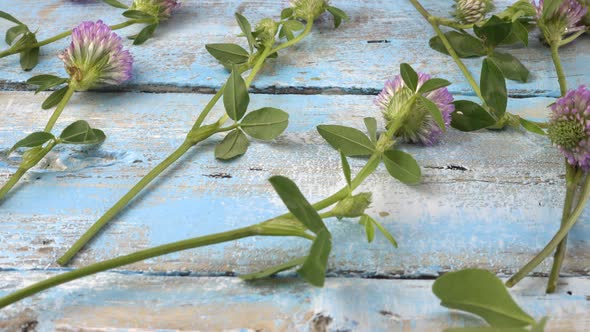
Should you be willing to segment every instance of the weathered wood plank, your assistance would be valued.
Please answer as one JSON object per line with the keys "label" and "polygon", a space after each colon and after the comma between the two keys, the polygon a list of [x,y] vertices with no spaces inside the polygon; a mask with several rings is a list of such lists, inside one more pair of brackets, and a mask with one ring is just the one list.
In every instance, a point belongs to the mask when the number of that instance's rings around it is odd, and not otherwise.
{"label": "weathered wood plank", "polygon": [[[260,79],[255,82],[255,88],[267,91],[300,92],[339,91],[359,93],[374,92],[381,89],[384,81],[396,72],[400,62],[409,62],[419,70],[442,76],[456,83],[451,89],[455,92],[472,93],[451,58],[440,54],[428,48],[428,39],[434,35],[431,28],[415,11],[408,1],[354,1],[334,0],[334,5],[343,8],[353,19],[334,32],[332,22],[328,19],[323,20],[312,36],[295,49],[284,53],[277,61],[269,65]],[[131,48],[136,60],[135,78],[127,88],[145,91],[188,91],[218,87],[226,80],[227,74],[206,52],[204,45],[208,43],[240,41],[236,36],[240,31],[232,16],[235,11],[242,12],[254,22],[264,17],[277,15],[287,2],[283,1],[205,1],[187,0],[176,16],[159,28],[156,38],[143,46]],[[100,3],[80,3],[58,0],[23,0],[16,7],[11,0],[0,0],[0,8],[9,11],[35,29],[40,27],[40,38],[51,36],[77,24],[82,20],[101,19],[113,24],[123,21],[119,10]],[[532,37],[530,49],[516,49],[512,52],[531,69],[533,80],[527,84],[510,83],[511,95],[557,96],[559,91],[548,49],[540,44],[536,37]],[[0,59],[1,81],[6,89],[21,89],[23,82],[34,74],[43,73],[65,74],[55,55],[69,43],[63,40],[42,49],[42,63],[33,73],[24,73],[18,67],[18,57]],[[563,48],[562,54],[570,85],[589,84],[590,77],[590,39],[585,37],[573,45]],[[438,15],[446,15],[451,9],[452,1],[425,0],[424,5]],[[481,60],[467,60],[470,69],[478,76]],[[0,21],[0,32],[11,26],[5,21]],[[124,36],[138,32],[134,27],[123,31]],[[500,10],[513,1],[497,1]],[[382,43],[374,43],[370,41],[387,41]]]}
{"label": "weathered wood plank", "polygon": [[[374,201],[370,211],[401,243],[396,251],[380,236],[372,245],[366,244],[362,228],[351,220],[328,222],[336,237],[330,268],[332,275],[397,276],[435,275],[440,271],[476,266],[507,272],[516,270],[545,244],[558,227],[564,192],[564,173],[559,154],[544,138],[511,130],[502,132],[486,131],[470,134],[451,130],[441,145],[432,148],[405,146],[423,165],[424,184],[408,187],[394,180],[381,167],[362,189],[374,191]],[[252,101],[251,109],[264,106],[280,107],[291,113],[291,125],[286,134],[272,143],[254,142],[246,156],[230,163],[216,162],[212,151],[219,136],[203,145],[153,186],[148,194],[135,201],[76,262],[78,266],[155,245],[248,225],[284,212],[284,207],[267,182],[268,177],[279,174],[292,177],[312,201],[327,197],[345,184],[340,172],[339,157],[316,133],[315,126],[324,122],[362,127],[363,116],[380,116],[370,96],[329,96],[257,95]],[[1,224],[0,268],[42,268],[51,264],[86,228],[183,139],[183,132],[190,127],[195,114],[210,97],[205,95],[128,93],[124,94],[87,93],[76,95],[57,128],[81,117],[107,133],[109,139],[98,149],[64,148],[51,155],[41,167],[29,175],[0,208]],[[197,274],[244,273],[305,253],[310,245],[304,240],[256,238],[172,255],[133,265],[128,270],[157,271],[190,271]],[[33,96],[28,92],[3,92],[0,97],[6,121],[0,124],[0,183],[4,182],[18,164],[19,156],[4,157],[5,152],[19,137],[40,127],[49,114],[37,108],[44,95]],[[589,226],[587,213],[572,233],[564,272],[587,276],[590,267]],[[551,98],[511,99],[509,107],[533,118],[543,118]],[[353,171],[358,171],[365,161],[361,159],[351,159]],[[547,271],[549,261],[540,270]]]}
{"label": "weathered wood plank", "polygon": [[[245,283],[236,278],[178,277],[163,277],[106,273],[64,285],[6,308],[0,311],[0,329],[19,331],[21,326],[34,325],[37,331],[110,331],[123,329],[137,331],[169,330],[194,331],[390,331],[439,331],[452,326],[480,326],[486,324],[477,317],[444,308],[431,292],[432,280],[384,280],[328,278],[324,288],[314,288],[296,279],[280,278],[253,283]],[[537,319],[549,315],[548,331],[587,331],[590,327],[589,278],[564,278],[558,293],[553,295],[542,294],[544,278],[527,279],[512,292],[519,304]],[[47,278],[54,272],[0,272],[0,296],[20,287]]]}

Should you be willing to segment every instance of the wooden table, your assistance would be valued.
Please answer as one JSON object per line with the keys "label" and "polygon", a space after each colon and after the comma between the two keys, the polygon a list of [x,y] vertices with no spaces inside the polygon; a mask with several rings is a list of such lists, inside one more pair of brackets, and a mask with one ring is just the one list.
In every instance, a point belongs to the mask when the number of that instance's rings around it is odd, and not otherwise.
{"label": "wooden table", "polygon": [[[547,139],[510,129],[500,132],[461,133],[452,129],[437,147],[403,146],[422,164],[423,184],[409,187],[393,180],[382,167],[362,187],[375,193],[371,211],[401,243],[396,251],[380,236],[370,245],[356,220],[327,221],[335,237],[326,288],[311,287],[289,273],[280,278],[252,283],[241,282],[235,275],[254,271],[306,253],[310,243],[288,238],[255,238],[169,255],[73,282],[0,310],[0,330],[47,331],[241,330],[380,331],[439,331],[446,327],[480,325],[480,319],[441,307],[429,287],[440,272],[478,266],[504,275],[514,272],[544,246],[558,227],[564,193],[564,171],[560,155]],[[286,133],[271,143],[253,142],[246,156],[232,162],[215,161],[212,150],[221,137],[214,137],[189,154],[129,206],[73,264],[73,268],[159,244],[249,225],[285,211],[266,179],[279,174],[292,178],[311,201],[323,198],[344,185],[337,154],[316,134],[316,124],[360,125],[363,116],[380,116],[372,101],[386,79],[396,74],[400,61],[454,82],[450,89],[457,97],[473,94],[451,59],[428,48],[433,31],[405,0],[332,1],[353,19],[335,31],[329,18],[323,19],[305,41],[269,63],[252,87],[252,107],[275,106],[290,112],[291,122]],[[150,169],[181,142],[200,110],[229,75],[205,50],[205,43],[242,42],[232,13],[241,12],[253,21],[278,14],[287,1],[190,1],[157,31],[155,38],[131,50],[135,58],[134,79],[120,91],[77,93],[60,119],[56,132],[74,120],[85,119],[108,134],[108,139],[100,148],[65,147],[54,152],[24,180],[0,207],[0,296],[63,271],[53,262],[95,220]],[[512,291],[519,303],[535,317],[550,316],[549,331],[590,330],[590,216],[586,213],[572,232],[560,287],[555,295],[543,295],[545,277],[530,277]],[[11,145],[25,134],[41,129],[50,114],[39,107],[48,93],[33,94],[25,79],[40,73],[66,74],[55,55],[68,44],[67,40],[42,48],[42,62],[31,74],[20,71],[17,57],[1,59],[0,183],[4,183],[19,164],[19,155],[5,156]],[[85,20],[102,18],[107,23],[121,22],[120,11],[101,3],[78,4],[59,0],[0,0],[0,9],[9,11],[45,38]],[[532,70],[532,80],[525,84],[510,83],[509,111],[534,119],[545,119],[548,104],[560,93],[548,50],[532,37],[530,48],[512,51]],[[590,39],[586,37],[562,50],[569,85],[590,84]],[[435,14],[446,15],[452,1],[423,1]],[[480,60],[467,60],[468,67],[478,76]],[[364,160],[351,159],[353,173],[363,165]],[[551,265],[548,260],[536,271],[546,273]],[[138,30],[132,27],[120,33],[129,36]],[[1,32],[10,26],[0,21]],[[221,115],[221,103],[214,111]],[[509,1],[498,1],[501,8]]]}

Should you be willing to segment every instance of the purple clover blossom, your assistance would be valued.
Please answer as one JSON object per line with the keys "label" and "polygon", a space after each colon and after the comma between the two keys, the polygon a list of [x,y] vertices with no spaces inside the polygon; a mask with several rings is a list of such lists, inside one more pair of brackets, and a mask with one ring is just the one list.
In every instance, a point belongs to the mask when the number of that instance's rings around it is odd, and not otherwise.
{"label": "purple clover blossom", "polygon": [[[564,34],[572,33],[584,29],[584,27],[581,23],[582,19],[585,15],[588,9],[578,0],[564,0],[557,11],[547,20],[556,24],[559,33]],[[532,0],[532,5],[536,8],[537,16],[537,20],[541,20],[544,6],[544,0],[539,0],[538,5],[535,0]]]}
{"label": "purple clover blossom", "polygon": [[177,9],[181,6],[181,2],[177,0],[134,0],[130,8],[130,9],[137,10],[147,13],[153,16],[157,17],[161,20],[165,20],[171,17],[173,11]]}
{"label": "purple clover blossom", "polygon": [[571,90],[563,97],[558,100],[551,108],[552,112],[549,124],[548,135],[551,140],[561,151],[565,156],[569,164],[573,166],[580,167],[585,171],[590,171],[590,91],[585,86],[581,86],[577,89]]}
{"label": "purple clover blossom", "polygon": [[[420,143],[428,146],[436,144],[442,136],[443,131],[432,117],[426,108],[418,102],[415,102],[409,110],[406,110],[405,104],[414,94],[405,84],[402,78],[399,75],[386,82],[384,87],[375,100],[375,104],[381,108],[388,127],[394,122],[399,121],[402,116],[406,120],[396,134],[406,142],[415,143]],[[455,109],[452,96],[446,88],[440,88],[422,95],[438,106],[440,110],[447,128],[450,126],[451,118],[451,114]],[[432,78],[429,74],[419,73],[418,89],[427,81]],[[407,116],[404,116],[406,111],[412,113]]]}
{"label": "purple clover blossom", "polygon": [[132,66],[133,59],[129,51],[123,49],[122,40],[117,34],[111,31],[110,27],[100,20],[96,22],[83,22],[72,30],[72,41],[69,47],[62,52],[59,57],[65,64],[66,70],[71,77],[71,84],[79,91],[87,90],[94,87],[106,85],[117,85],[123,83],[131,78]]}

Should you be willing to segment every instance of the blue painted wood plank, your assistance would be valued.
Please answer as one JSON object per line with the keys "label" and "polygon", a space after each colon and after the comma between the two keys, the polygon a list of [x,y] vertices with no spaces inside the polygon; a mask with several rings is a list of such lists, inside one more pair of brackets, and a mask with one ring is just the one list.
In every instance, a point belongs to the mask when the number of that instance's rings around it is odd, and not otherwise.
{"label": "blue painted wood plank", "polygon": [[[396,73],[401,62],[409,62],[419,70],[449,79],[456,84],[450,88],[454,92],[473,94],[451,59],[428,48],[428,40],[434,34],[431,28],[415,11],[408,1],[354,1],[334,0],[333,4],[345,10],[353,18],[337,30],[333,30],[331,19],[322,18],[312,36],[294,49],[284,52],[277,61],[272,61],[254,87],[266,91],[300,92],[341,91],[352,93],[373,93],[381,89],[385,80]],[[127,88],[145,91],[191,91],[219,87],[226,79],[227,73],[205,50],[205,44],[220,42],[245,42],[236,36],[240,31],[232,16],[235,11],[242,12],[254,22],[268,16],[277,16],[287,1],[204,1],[188,0],[175,16],[159,28],[155,38],[140,47],[131,47],[136,60],[134,78]],[[101,3],[79,3],[57,0],[23,0],[16,7],[11,0],[0,0],[0,8],[9,11],[35,29],[40,28],[39,37],[45,38],[68,29],[83,20],[102,19],[111,24],[122,22],[120,11]],[[548,49],[540,44],[538,36],[532,35],[530,49],[510,50],[529,67],[532,73],[532,82],[525,84],[509,82],[510,94],[522,96],[558,96],[558,87]],[[32,73],[24,73],[18,67],[18,57],[0,59],[1,81],[6,89],[20,89],[23,82],[34,74],[49,73],[64,75],[63,66],[55,55],[68,45],[66,40],[45,47],[42,51],[42,64]],[[565,68],[571,86],[590,83],[590,40],[587,36],[562,50]],[[425,0],[423,4],[435,14],[446,16],[450,10],[451,1]],[[479,74],[481,59],[465,61],[477,78]],[[497,1],[499,11],[512,2],[508,0]],[[124,36],[137,32],[139,28],[130,28],[121,32]],[[11,25],[1,20],[0,32]],[[387,43],[369,43],[376,40]]]}
{"label": "blue painted wood plank", "polygon": [[[162,277],[106,273],[64,285],[0,311],[0,330],[34,324],[37,331],[151,331],[155,330],[176,331],[312,331],[441,331],[446,327],[482,326],[486,323],[474,316],[443,308],[431,292],[432,280],[381,280],[328,278],[324,288],[314,288],[298,280],[282,278],[252,283],[245,283],[236,278],[222,278]],[[557,294],[547,295],[542,293],[545,278],[526,279],[512,291],[517,302],[536,319],[549,315],[547,331],[587,331],[590,327],[588,292],[590,288],[590,278],[564,278]],[[17,288],[55,274],[50,272],[0,272],[0,297]]]}
{"label": "blue painted wood plank", "polygon": [[[431,148],[404,145],[423,166],[424,184],[408,187],[392,179],[381,167],[362,189],[374,191],[374,201],[370,211],[399,241],[400,249],[393,249],[381,236],[372,244],[367,244],[362,229],[355,220],[328,221],[336,240],[330,266],[330,275],[397,276],[437,275],[440,271],[477,266],[505,272],[514,271],[541,249],[558,227],[564,192],[564,172],[560,155],[545,138],[517,131],[464,133],[451,130],[441,145]],[[215,161],[212,150],[221,137],[214,137],[185,158],[109,226],[105,232],[74,264],[78,266],[151,246],[249,225],[284,212],[284,207],[267,181],[270,176],[279,174],[291,177],[311,200],[318,200],[336,191],[344,185],[339,166],[339,156],[316,134],[315,125],[328,123],[361,127],[363,116],[380,116],[370,96],[338,96],[256,95],[252,100],[252,109],[264,106],[281,107],[291,114],[291,123],[287,133],[271,143],[254,142],[246,156],[229,163]],[[54,261],[86,228],[183,139],[184,132],[210,97],[205,95],[127,93],[123,94],[77,93],[57,128],[82,117],[105,131],[110,138],[98,149],[64,148],[52,155],[17,188],[0,209],[2,244],[0,248],[0,268],[41,268],[54,265]],[[199,275],[250,272],[307,252],[310,244],[304,240],[255,238],[167,256],[136,264],[126,269],[146,271],[189,271]],[[49,114],[37,107],[47,94],[34,96],[29,92],[5,92],[0,94],[3,115],[12,121],[0,124],[0,149],[5,152],[21,136],[39,128]],[[590,229],[586,213],[572,233],[564,273],[588,275]],[[511,99],[508,107],[529,118],[542,119],[551,98]],[[18,154],[6,159],[4,152],[0,161],[0,183],[4,182],[18,164]],[[351,159],[354,173],[362,167],[364,159]],[[548,271],[549,260],[538,271]],[[219,116],[221,106],[214,110]]]}

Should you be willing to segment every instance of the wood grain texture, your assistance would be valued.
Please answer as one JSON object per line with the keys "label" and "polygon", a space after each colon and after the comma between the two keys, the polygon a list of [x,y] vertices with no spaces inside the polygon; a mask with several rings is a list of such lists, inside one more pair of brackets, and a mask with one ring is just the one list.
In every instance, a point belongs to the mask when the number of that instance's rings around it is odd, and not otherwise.
{"label": "wood grain texture", "polygon": [[[374,244],[367,244],[362,229],[355,220],[329,220],[335,241],[330,267],[331,275],[391,276],[436,275],[441,271],[477,266],[500,272],[513,272],[541,249],[557,229],[564,193],[563,166],[558,152],[543,138],[517,131],[462,133],[451,130],[440,145],[432,148],[404,145],[423,166],[424,180],[420,186],[407,186],[393,180],[382,167],[361,189],[374,192],[374,200],[370,212],[390,230],[401,244],[396,251],[380,236]],[[291,114],[291,123],[287,133],[271,143],[254,142],[245,156],[233,162],[217,162],[212,150],[221,137],[216,137],[200,146],[131,205],[74,264],[78,266],[151,246],[249,225],[282,213],[285,209],[267,181],[270,176],[280,174],[292,178],[312,201],[326,197],[344,185],[337,154],[316,134],[315,125],[327,123],[349,125],[361,128],[363,116],[380,116],[370,96],[333,96],[255,95],[250,109],[266,106],[281,107]],[[183,132],[190,127],[195,114],[208,100],[208,95],[127,93],[123,94],[81,93],[76,95],[59,124],[58,129],[79,118],[88,119],[93,126],[103,129],[110,138],[97,149],[62,147],[27,177],[2,206],[0,232],[4,237],[0,252],[0,268],[42,268],[49,265],[99,216],[183,139]],[[125,269],[162,272],[187,271],[200,275],[249,272],[305,253],[310,246],[306,240],[253,238],[237,242],[184,252],[136,264]],[[2,111],[11,121],[0,126],[0,146],[5,152],[21,136],[43,123],[47,115],[36,108],[45,95],[32,96],[27,92],[0,93],[0,103],[9,106]],[[588,275],[590,262],[588,215],[584,216],[572,233],[564,273]],[[542,118],[550,98],[511,99],[509,107],[531,118]],[[0,182],[4,182],[19,162],[19,155],[0,158]],[[351,159],[354,173],[362,167],[364,159]],[[538,271],[548,271],[549,260]]]}
{"label": "wood grain texture", "polygon": [[[452,326],[481,326],[486,323],[474,316],[456,311],[451,311],[439,305],[439,301],[431,292],[432,280],[381,280],[328,278],[325,288],[315,288],[293,278],[279,278],[252,283],[245,283],[236,278],[180,277],[165,277],[104,273],[57,288],[0,311],[0,329],[34,325],[37,331],[151,331],[155,330],[178,331],[348,331],[439,331]],[[589,292],[590,278],[568,278],[563,280],[559,293],[552,295],[541,294],[546,278],[527,279],[512,292],[517,302],[536,319],[550,315],[547,331],[584,331],[590,329],[590,320],[587,314],[590,310]],[[17,288],[48,277],[54,272],[0,272],[0,295]]]}
{"label": "wood grain texture", "polygon": [[[254,85],[260,91],[302,93],[316,92],[343,93],[374,93],[382,88],[384,81],[396,73],[401,62],[411,63],[416,69],[449,79],[456,84],[451,88],[453,92],[473,94],[451,58],[431,50],[427,42],[434,34],[431,28],[416,12],[408,1],[373,0],[361,1],[334,0],[333,4],[349,13],[351,20],[335,31],[330,17],[322,17],[312,35],[294,49],[284,52],[277,61],[272,61]],[[243,12],[253,23],[267,16],[277,17],[288,1],[244,1],[240,0],[212,1],[187,0],[177,14],[157,30],[156,37],[142,46],[130,48],[135,58],[134,80],[128,85],[128,89],[144,91],[199,91],[221,86],[228,74],[205,50],[205,44],[220,42],[245,42],[236,36],[240,31],[233,17],[234,12]],[[10,12],[34,29],[40,28],[39,38],[47,38],[74,26],[84,20],[101,19],[110,24],[122,22],[121,11],[101,3],[80,3],[58,0],[22,0],[16,7],[11,0],[0,0],[0,8]],[[510,93],[516,96],[558,96],[559,91],[548,48],[541,45],[537,37],[533,35],[529,49],[518,48],[510,51],[528,66],[532,74],[532,82],[525,84],[509,83]],[[56,54],[67,46],[68,41],[63,40],[42,48],[42,63],[31,73],[22,72],[18,66],[18,56],[0,59],[1,80],[5,89],[22,89],[22,83],[34,74],[49,73],[66,75]],[[586,36],[561,51],[570,86],[590,83],[590,39]],[[424,5],[435,14],[447,17],[452,1],[424,0]],[[465,61],[475,75],[479,76],[481,59],[470,59]],[[136,33],[140,27],[132,27],[121,32],[124,37]],[[513,1],[499,0],[497,8],[502,9]],[[11,25],[1,20],[0,31],[4,31]]]}

